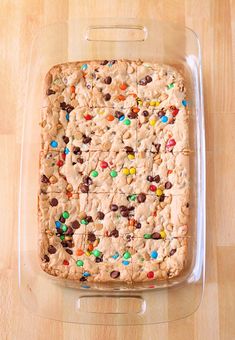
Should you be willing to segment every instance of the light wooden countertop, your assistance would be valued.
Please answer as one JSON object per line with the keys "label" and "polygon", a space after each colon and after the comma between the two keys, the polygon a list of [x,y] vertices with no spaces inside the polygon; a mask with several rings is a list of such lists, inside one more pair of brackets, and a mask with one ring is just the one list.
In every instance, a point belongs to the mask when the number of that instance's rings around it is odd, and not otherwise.
{"label": "light wooden countertop", "polygon": [[[189,340],[197,339],[218,340],[216,339],[231,340],[235,339],[235,195],[235,108],[233,98],[234,93],[235,19],[235,0],[105,0],[101,1],[83,0],[0,0],[0,23],[0,154],[1,158],[0,167],[0,216],[2,216],[0,244],[1,253],[0,270],[0,340],[31,340],[76,339],[83,340],[108,339],[159,340],[172,339]],[[26,60],[32,38],[41,25],[73,17],[85,17],[83,16],[145,17],[162,19],[184,24],[197,32],[202,45],[206,123],[207,158],[207,263],[205,292],[202,303],[196,313],[183,320],[165,324],[146,326],[117,327],[72,325],[43,319],[30,314],[21,304],[17,287],[17,209],[21,133],[23,104],[21,100],[25,90],[26,70]]]}

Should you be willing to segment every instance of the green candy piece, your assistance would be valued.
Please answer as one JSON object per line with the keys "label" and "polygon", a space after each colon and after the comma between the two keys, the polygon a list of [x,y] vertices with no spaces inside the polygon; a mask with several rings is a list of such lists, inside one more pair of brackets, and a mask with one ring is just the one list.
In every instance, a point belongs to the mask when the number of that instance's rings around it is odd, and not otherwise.
{"label": "green candy piece", "polygon": [[151,234],[144,234],[144,238],[147,239],[151,239]]}
{"label": "green candy piece", "polygon": [[114,170],[113,169],[110,173],[110,176],[114,178],[115,177],[117,176],[117,172]]}
{"label": "green candy piece", "polygon": [[77,266],[81,267],[82,265],[83,267],[84,262],[81,260],[77,260],[76,262]]}
{"label": "green candy piece", "polygon": [[174,83],[169,84],[168,87],[167,85],[168,89],[170,89],[174,87]]}
{"label": "green candy piece", "polygon": [[94,170],[91,172],[91,176],[93,177],[97,177],[98,175],[98,171]]}
{"label": "green candy piece", "polygon": [[66,211],[64,211],[62,215],[66,220],[69,216],[70,216],[68,212]]}
{"label": "green candy piece", "polygon": [[64,235],[61,235],[60,238],[62,241],[66,238],[65,237]]}
{"label": "green candy piece", "polygon": [[136,201],[135,200],[137,196],[138,195],[134,194],[130,196],[130,200],[132,201]]}
{"label": "green candy piece", "polygon": [[131,123],[132,122],[128,119],[126,119],[122,122],[126,125],[129,126]]}
{"label": "green candy piece", "polygon": [[68,228],[67,227],[66,225],[62,225],[62,228],[61,229],[65,232],[66,232]]}
{"label": "green candy piece", "polygon": [[131,256],[130,252],[126,251],[128,252],[125,252],[123,256],[125,259],[129,259]]}
{"label": "green candy piece", "polygon": [[88,223],[88,221],[84,219],[82,219],[80,223],[84,225],[87,225]]}
{"label": "green candy piece", "polygon": [[99,257],[100,253],[101,252],[97,249],[96,249],[92,251],[92,253],[95,257]]}

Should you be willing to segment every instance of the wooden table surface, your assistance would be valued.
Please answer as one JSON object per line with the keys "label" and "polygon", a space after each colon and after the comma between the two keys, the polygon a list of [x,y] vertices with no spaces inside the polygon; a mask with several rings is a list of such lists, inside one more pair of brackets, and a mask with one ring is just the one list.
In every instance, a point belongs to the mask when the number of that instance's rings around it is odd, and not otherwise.
{"label": "wooden table surface", "polygon": [[[82,339],[86,340],[107,339],[140,339],[144,340],[165,339],[183,340],[194,339],[230,340],[235,339],[235,216],[234,208],[235,200],[234,192],[235,188],[235,108],[233,102],[234,88],[235,24],[235,0],[112,0],[108,1],[72,0],[0,0],[0,130],[0,185],[1,189],[0,202],[0,217],[2,215],[0,245],[1,252],[0,269],[0,340],[15,340]],[[24,87],[26,76],[26,60],[32,38],[41,25],[68,18],[90,16],[98,17],[102,16],[119,17],[139,17],[160,18],[189,26],[198,33],[202,45],[206,123],[207,158],[207,263],[205,292],[202,303],[196,313],[186,319],[165,324],[146,326],[117,327],[73,325],[39,318],[29,313],[20,302],[17,286],[17,207],[22,119]]]}

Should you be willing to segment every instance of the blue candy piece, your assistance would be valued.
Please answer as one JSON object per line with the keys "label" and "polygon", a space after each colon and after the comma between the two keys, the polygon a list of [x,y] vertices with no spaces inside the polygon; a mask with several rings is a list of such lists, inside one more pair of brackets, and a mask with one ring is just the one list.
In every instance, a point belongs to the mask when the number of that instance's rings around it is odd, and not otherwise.
{"label": "blue candy piece", "polygon": [[61,222],[59,221],[57,221],[55,222],[56,228],[60,228],[61,224]]}
{"label": "blue candy piece", "polygon": [[87,289],[89,289],[91,287],[87,285],[83,285],[80,287]]}
{"label": "blue candy piece", "polygon": [[166,116],[162,116],[161,119],[162,124],[163,123],[167,123],[168,121],[168,117]]}
{"label": "blue candy piece", "polygon": [[159,256],[158,255],[157,251],[153,250],[151,253],[151,258],[155,259]]}
{"label": "blue candy piece", "polygon": [[123,121],[125,118],[124,114],[123,117],[122,115],[119,119],[119,121]]}
{"label": "blue candy piece", "polygon": [[187,102],[188,101],[184,100],[182,101],[182,105],[186,107],[187,106]]}
{"label": "blue candy piece", "polygon": [[51,147],[56,148],[58,146],[58,142],[54,140],[53,139],[50,143]]}
{"label": "blue candy piece", "polygon": [[117,259],[119,257],[119,253],[117,251],[112,257],[112,258]]}
{"label": "blue candy piece", "polygon": [[122,264],[126,266],[129,265],[129,261],[124,260],[123,259]]}
{"label": "blue candy piece", "polygon": [[89,277],[90,275],[90,273],[88,272],[84,272],[83,275],[85,277]]}
{"label": "blue candy piece", "polygon": [[82,70],[85,70],[89,67],[88,66],[87,64],[83,64],[81,67]]}
{"label": "blue candy piece", "polygon": [[66,120],[69,121],[69,113],[67,113],[66,116]]}
{"label": "blue candy piece", "polygon": [[70,152],[68,148],[66,147],[64,150],[64,152],[66,155]]}

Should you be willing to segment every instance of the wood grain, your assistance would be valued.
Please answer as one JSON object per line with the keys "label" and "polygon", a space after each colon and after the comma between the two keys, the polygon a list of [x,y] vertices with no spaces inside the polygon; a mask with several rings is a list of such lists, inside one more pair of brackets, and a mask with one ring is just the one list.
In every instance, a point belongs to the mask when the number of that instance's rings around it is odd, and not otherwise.
{"label": "wood grain", "polygon": [[[234,274],[235,252],[235,219],[234,215],[235,161],[235,109],[233,104],[235,71],[233,66],[235,59],[235,1],[230,0],[115,0],[109,1],[84,0],[0,0],[0,88],[1,92],[0,109],[1,122],[0,127],[0,184],[1,188],[0,203],[0,216],[4,216],[1,225],[2,231],[0,241],[1,254],[0,271],[0,340],[46,340],[51,339],[86,340],[107,339],[159,340],[175,339],[186,340],[190,339],[227,340],[235,339],[235,278]],[[60,20],[85,17],[83,16],[104,17],[140,17],[158,18],[189,26],[198,33],[202,45],[205,105],[206,113],[207,165],[208,174],[207,187],[208,198],[207,203],[207,270],[205,291],[203,301],[195,314],[185,319],[166,324],[146,326],[118,327],[74,325],[43,319],[29,313],[21,303],[17,286],[17,208],[22,120],[24,88],[26,77],[26,68],[31,40],[41,26]]]}

